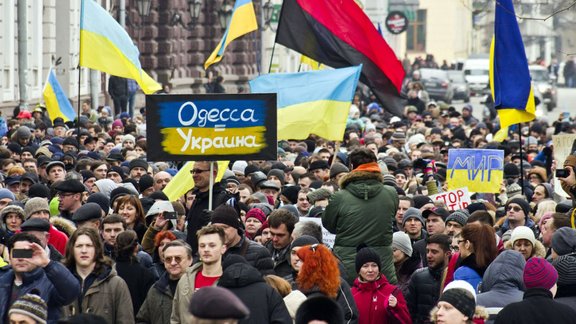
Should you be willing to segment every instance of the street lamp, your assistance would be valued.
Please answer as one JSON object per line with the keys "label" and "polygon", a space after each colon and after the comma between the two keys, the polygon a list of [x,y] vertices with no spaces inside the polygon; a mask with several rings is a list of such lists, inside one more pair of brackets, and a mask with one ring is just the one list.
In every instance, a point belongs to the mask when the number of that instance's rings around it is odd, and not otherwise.
{"label": "street lamp", "polygon": [[275,31],[271,24],[272,17],[274,12],[274,5],[273,5],[271,0],[269,0],[263,5],[262,10],[264,22],[264,29],[270,28],[273,31]]}
{"label": "street lamp", "polygon": [[199,19],[201,11],[202,4],[202,0],[188,0],[188,4],[189,8],[188,8],[191,19],[190,24],[185,24],[182,19],[182,15],[180,13],[176,12],[173,14],[170,23],[171,26],[180,25],[184,28],[188,30],[193,30],[197,23]]}
{"label": "street lamp", "polygon": [[220,8],[217,13],[218,13],[218,17],[220,25],[222,29],[223,30],[227,30],[226,29],[230,23],[232,17],[233,11],[233,7],[229,4],[227,0],[223,0],[223,2]]}
{"label": "street lamp", "polygon": [[146,17],[150,15],[151,9],[152,0],[136,0],[137,7],[140,17]]}

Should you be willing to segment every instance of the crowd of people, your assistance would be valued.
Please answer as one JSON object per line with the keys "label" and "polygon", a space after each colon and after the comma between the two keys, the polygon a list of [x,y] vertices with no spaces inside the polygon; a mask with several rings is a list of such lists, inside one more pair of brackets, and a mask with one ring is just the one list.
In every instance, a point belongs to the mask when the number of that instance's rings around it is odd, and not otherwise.
{"label": "crowd of people", "polygon": [[[472,323],[509,323],[576,322],[576,278],[571,271],[576,261],[576,234],[573,201],[576,190],[576,154],[555,162],[551,135],[573,132],[574,126],[562,116],[553,123],[542,119],[518,127],[503,144],[491,140],[498,127],[496,118],[480,120],[473,116],[474,107],[468,103],[461,109],[428,99],[418,79],[408,79],[404,86],[410,93],[404,116],[389,116],[375,98],[359,90],[351,107],[344,138],[339,143],[312,136],[305,140],[279,141],[276,161],[231,161],[219,180],[217,162],[195,161],[189,175],[195,185],[184,195],[172,202],[163,191],[182,166],[176,163],[147,161],[145,109],[137,116],[124,112],[112,119],[109,109],[94,110],[88,100],[83,103],[82,115],[75,123],[49,119],[41,105],[31,112],[21,111],[7,121],[7,132],[0,147],[1,184],[0,195],[0,323],[151,323],[158,324],[234,322],[247,323]],[[448,150],[457,148],[498,149],[505,151],[504,179],[497,194],[472,194],[468,207],[454,210],[429,196],[446,190]],[[566,173],[553,181],[557,168]],[[558,194],[560,186],[567,195]]]}

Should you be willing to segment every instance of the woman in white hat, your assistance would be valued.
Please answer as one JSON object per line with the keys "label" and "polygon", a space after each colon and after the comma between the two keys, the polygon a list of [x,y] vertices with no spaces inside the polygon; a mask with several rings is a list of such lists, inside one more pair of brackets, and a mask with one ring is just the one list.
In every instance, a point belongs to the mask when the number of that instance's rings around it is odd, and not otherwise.
{"label": "woman in white hat", "polygon": [[510,240],[505,243],[505,248],[514,250],[519,252],[523,255],[526,260],[534,256],[545,257],[546,253],[545,247],[543,245],[540,241],[536,240],[534,233],[531,229],[525,226],[518,226],[512,231]]}

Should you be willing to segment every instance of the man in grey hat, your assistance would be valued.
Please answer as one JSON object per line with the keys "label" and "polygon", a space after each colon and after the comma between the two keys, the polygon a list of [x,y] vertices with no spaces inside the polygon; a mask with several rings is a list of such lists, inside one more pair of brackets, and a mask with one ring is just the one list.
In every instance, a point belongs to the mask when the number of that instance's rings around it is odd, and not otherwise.
{"label": "man in grey hat", "polygon": [[66,171],[64,163],[60,161],[53,161],[48,163],[46,167],[46,172],[48,183],[51,184],[55,183],[58,181],[63,181],[65,178],[67,172]]}
{"label": "man in grey hat", "polygon": [[30,218],[21,225],[21,231],[27,233],[31,234],[36,237],[40,241],[41,245],[44,249],[51,261],[59,262],[63,259],[63,255],[56,250],[49,242],[50,235],[49,232],[51,227],[49,222],[43,219],[37,218]]}

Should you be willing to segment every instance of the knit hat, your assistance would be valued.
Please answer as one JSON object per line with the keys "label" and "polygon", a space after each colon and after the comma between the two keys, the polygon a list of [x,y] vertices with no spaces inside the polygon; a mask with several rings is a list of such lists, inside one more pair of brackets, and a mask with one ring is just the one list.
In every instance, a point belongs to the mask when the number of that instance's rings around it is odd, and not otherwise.
{"label": "knit hat", "polygon": [[403,216],[402,222],[402,226],[404,226],[407,221],[412,218],[415,218],[421,222],[424,227],[425,223],[423,218],[422,218],[420,210],[413,207],[409,207],[405,212]]}
{"label": "knit hat", "polygon": [[509,163],[505,164],[503,172],[505,178],[508,177],[519,177],[520,175],[520,171],[517,165],[513,163]]}
{"label": "knit hat", "polygon": [[236,174],[244,175],[245,169],[247,165],[247,162],[245,161],[241,160],[239,161],[235,161],[232,166],[232,171]]}
{"label": "knit hat", "polygon": [[445,222],[448,223],[449,221],[453,221],[461,225],[461,226],[465,226],[469,217],[469,215],[462,210],[457,210],[453,212],[446,218]]}
{"label": "knit hat", "polygon": [[380,257],[375,251],[368,247],[363,247],[357,252],[355,260],[355,267],[356,273],[359,273],[363,265],[368,262],[373,262],[377,264],[379,269],[381,269],[381,261]]}
{"label": "knit hat", "polygon": [[392,247],[396,249],[401,251],[409,257],[411,257],[413,253],[413,250],[411,242],[409,235],[404,232],[400,231],[398,231],[393,233],[393,236]]}
{"label": "knit hat", "polygon": [[14,194],[9,190],[4,188],[1,188],[0,191],[0,199],[3,199],[8,198],[14,201],[16,198]]}
{"label": "knit hat", "polygon": [[16,138],[24,139],[26,138],[30,138],[32,135],[31,129],[26,126],[21,126],[19,127],[18,127],[15,134],[16,134]]}
{"label": "knit hat", "polygon": [[474,212],[479,210],[483,211],[487,211],[487,209],[485,205],[481,202],[476,202],[469,204],[466,208],[466,209],[470,215],[471,214]]}
{"label": "knit hat", "polygon": [[250,218],[254,218],[258,220],[262,223],[264,223],[266,220],[266,215],[261,209],[257,208],[251,208],[246,214],[245,219],[247,220]]}
{"label": "knit hat", "polygon": [[420,209],[421,208],[425,205],[431,203],[433,204],[433,202],[431,198],[427,196],[423,195],[415,195],[414,197],[413,195],[414,206],[416,209]]}
{"label": "knit hat", "polygon": [[144,192],[146,190],[152,187],[154,183],[153,177],[147,174],[144,174],[140,179],[138,183],[139,185],[140,193]]}
{"label": "knit hat", "polygon": [[476,306],[475,298],[470,292],[470,291],[463,288],[452,288],[444,291],[439,300],[447,303],[451,305],[457,309],[461,313],[465,316],[472,320],[475,312]]}
{"label": "knit hat", "polygon": [[114,120],[112,124],[112,128],[117,127],[121,127],[123,128],[124,126],[121,120],[119,119],[115,119],[117,120]]}
{"label": "knit hat", "polygon": [[567,227],[563,227],[555,231],[552,237],[552,249],[560,256],[572,253],[572,252],[576,252],[576,229],[571,228]]}
{"label": "knit hat", "polygon": [[307,170],[311,172],[318,169],[329,169],[330,167],[326,161],[324,160],[319,160],[312,162]]}
{"label": "knit hat", "polygon": [[91,178],[95,178],[95,177],[94,173],[88,170],[83,170],[79,173],[81,173],[83,180],[83,182],[85,182],[89,179]]}
{"label": "knit hat", "polygon": [[330,168],[330,174],[329,176],[331,179],[342,173],[346,173],[351,171],[343,164],[338,162],[335,162]]}
{"label": "knit hat", "polygon": [[48,316],[47,304],[42,298],[37,295],[28,293],[19,297],[11,306],[8,312],[8,316],[13,313],[25,315],[30,317],[34,319],[37,323],[42,324],[46,324]]}
{"label": "knit hat", "polygon": [[405,141],[406,139],[406,135],[402,132],[394,132],[392,135],[391,140],[396,141]]}
{"label": "knit hat", "polygon": [[23,223],[25,220],[25,216],[24,211],[21,206],[15,205],[9,205],[5,207],[4,207],[0,213],[0,217],[5,224],[6,220],[6,216],[10,213],[16,213],[21,219]]}
{"label": "knit hat", "polygon": [[117,183],[110,179],[102,179],[95,181],[94,186],[98,187],[99,192],[103,193],[108,196],[110,195],[112,191],[118,187]]}
{"label": "knit hat", "polygon": [[211,217],[211,223],[213,224],[218,223],[227,225],[232,227],[238,229],[242,227],[240,220],[236,211],[234,208],[228,205],[221,205],[214,210]]}
{"label": "knit hat", "polygon": [[30,199],[26,202],[24,209],[24,213],[27,220],[32,214],[33,214],[40,211],[44,211],[49,212],[49,206],[47,200],[44,198],[39,197],[35,197]]}
{"label": "knit hat", "polygon": [[525,215],[525,217],[527,220],[530,214],[531,208],[527,200],[523,199],[525,198],[514,198],[510,199],[506,202],[505,209],[506,210],[508,210],[508,206],[512,203],[514,203],[520,206],[522,209]]}
{"label": "knit hat", "polygon": [[310,203],[310,204],[314,204],[317,201],[322,200],[329,199],[332,195],[330,191],[324,188],[321,188],[316,190],[312,191],[307,194],[307,198]]}
{"label": "knit hat", "polygon": [[126,195],[130,195],[131,193],[129,189],[124,187],[116,187],[110,194],[110,206],[112,206],[113,205],[115,200],[120,197]]}
{"label": "knit hat", "polygon": [[253,208],[257,208],[263,211],[266,216],[267,218],[274,209],[274,206],[271,205],[267,203],[255,203],[250,206]]}
{"label": "knit hat", "polygon": [[567,285],[571,285],[576,284],[576,273],[574,270],[576,267],[576,256],[572,255],[565,255],[557,257],[553,262],[552,260],[552,264],[558,273],[558,286]]}
{"label": "knit hat", "polygon": [[127,141],[131,141],[134,145],[135,141],[135,137],[129,134],[122,136],[122,140],[121,143],[123,144]]}
{"label": "knit hat", "polygon": [[101,192],[97,192],[99,193],[94,193],[90,195],[87,199],[87,203],[91,203],[90,202],[98,204],[102,210],[105,214],[106,215],[109,213],[110,209],[110,201],[109,196],[111,195],[106,195]]}
{"label": "knit hat", "polygon": [[555,285],[558,279],[558,274],[555,268],[546,260],[542,258],[538,257],[533,257],[528,259],[525,266],[523,274],[523,279],[526,289],[537,288],[541,288],[549,290]]}
{"label": "knit hat", "polygon": [[294,186],[288,186],[283,189],[281,193],[281,195],[285,196],[288,199],[290,203],[295,204],[297,203],[298,193],[300,191],[301,187],[296,185]]}
{"label": "knit hat", "polygon": [[515,197],[517,195],[521,195],[522,193],[522,189],[520,185],[516,183],[512,183],[506,187],[506,192],[508,197],[511,198]]}
{"label": "knit hat", "polygon": [[146,170],[148,169],[148,164],[145,160],[141,159],[134,159],[129,162],[129,170],[132,170],[133,168],[140,167]]}
{"label": "knit hat", "polygon": [[517,226],[512,232],[510,240],[513,246],[515,242],[516,241],[522,239],[528,240],[532,245],[534,247],[536,243],[535,241],[536,241],[534,233],[529,227],[523,226]]}
{"label": "knit hat", "polygon": [[391,174],[385,174],[383,177],[383,181],[382,179],[383,184],[391,186],[393,186],[393,187],[397,185],[395,176]]}
{"label": "knit hat", "polygon": [[268,172],[267,177],[269,178],[270,176],[274,176],[278,178],[281,183],[282,187],[285,183],[285,172],[279,169],[272,169]]}
{"label": "knit hat", "polygon": [[207,286],[196,291],[191,295],[189,310],[192,315],[199,319],[242,319],[247,318],[250,313],[249,309],[246,306],[235,294],[225,288],[214,286]]}
{"label": "knit hat", "polygon": [[309,245],[317,244],[321,243],[314,237],[309,235],[303,235],[295,239],[291,244],[291,248],[304,246]]}
{"label": "knit hat", "polygon": [[[50,190],[45,184],[39,183],[35,183],[37,184],[34,184],[29,188],[28,195],[29,198],[33,198],[37,197],[44,198],[46,199],[50,197]],[[0,191],[2,190],[1,188]]]}

